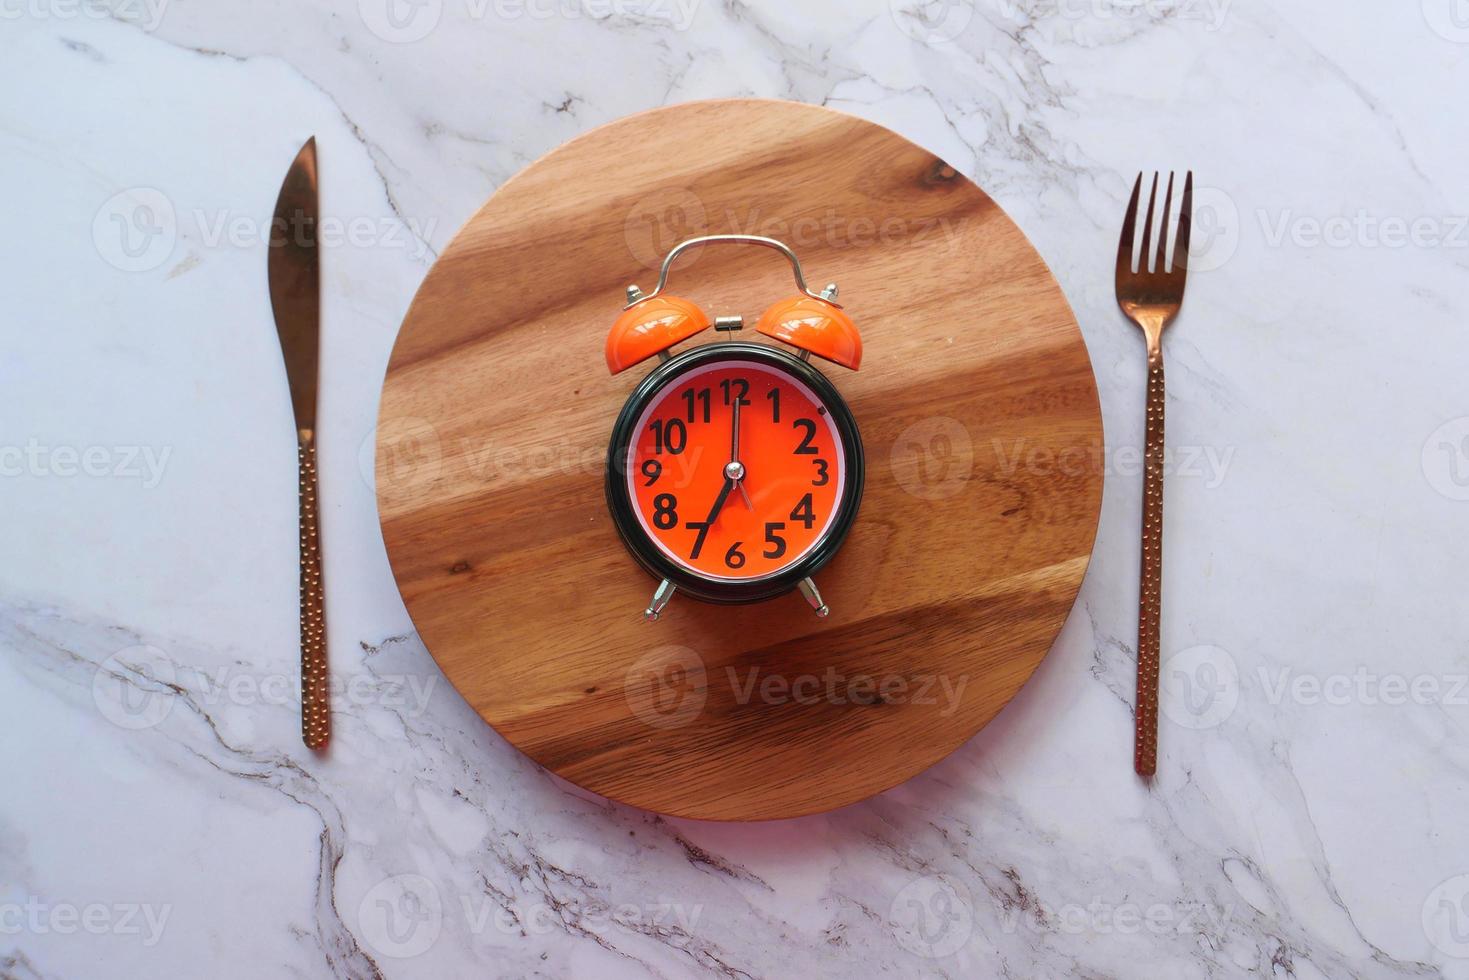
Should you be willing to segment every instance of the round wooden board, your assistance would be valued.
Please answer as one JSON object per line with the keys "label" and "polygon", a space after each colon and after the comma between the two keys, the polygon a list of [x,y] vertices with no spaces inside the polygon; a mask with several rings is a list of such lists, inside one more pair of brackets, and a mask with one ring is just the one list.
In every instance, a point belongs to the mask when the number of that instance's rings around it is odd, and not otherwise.
{"label": "round wooden board", "polygon": [[[1061,290],[1020,231],[978,187],[930,153],[884,128],[835,111],[787,102],[738,100],[686,103],[617,121],[567,143],[508,181],[460,232],[429,273],[410,309],[387,370],[378,434],[377,483],[383,533],[397,581],[423,641],[464,698],[509,741],[546,768],[594,792],[647,809],[686,817],[747,820],[798,816],[858,801],[924,770],[972,736],[1006,704],[1043,658],[1073,603],[1089,558],[1102,497],[1100,409],[1085,345]],[[645,367],[609,377],[602,346],[631,281],[650,289],[667,248],[690,235],[728,232],[767,234],[793,245],[813,283],[840,282],[842,302],[863,331],[866,353],[860,373],[820,364],[848,400],[860,425],[868,461],[866,496],[847,545],[817,579],[833,613],[819,621],[797,594],[752,606],[710,606],[678,596],[658,624],[641,619],[655,584],[625,553],[603,503],[604,455],[613,420]],[[698,301],[710,314],[754,316],[792,291],[789,266],[764,248],[704,247],[674,270],[671,291]]]}

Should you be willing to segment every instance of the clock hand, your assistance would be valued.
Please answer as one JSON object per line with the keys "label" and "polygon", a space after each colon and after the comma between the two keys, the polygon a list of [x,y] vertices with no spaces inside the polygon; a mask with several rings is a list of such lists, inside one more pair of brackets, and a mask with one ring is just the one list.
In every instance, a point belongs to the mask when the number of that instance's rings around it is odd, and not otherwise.
{"label": "clock hand", "polygon": [[726,477],[734,483],[748,509],[754,511],[753,503],[743,484],[745,476],[745,469],[739,459],[740,407],[743,399],[736,394],[733,405],[732,414],[732,425],[731,454],[730,461],[725,470]]}
{"label": "clock hand", "polygon": [[710,526],[716,519],[734,486],[737,481],[726,479],[725,484],[718,495],[705,523]]}
{"label": "clock hand", "polygon": [[735,396],[732,411],[732,429],[730,459],[731,464],[739,463],[739,426],[741,398],[737,395]]}
{"label": "clock hand", "polygon": [[724,485],[719,493],[709,514],[704,522],[687,522],[686,526],[697,529],[698,533],[690,555],[690,560],[698,559],[708,533],[725,503],[731,491],[736,485],[736,481],[726,478]]}

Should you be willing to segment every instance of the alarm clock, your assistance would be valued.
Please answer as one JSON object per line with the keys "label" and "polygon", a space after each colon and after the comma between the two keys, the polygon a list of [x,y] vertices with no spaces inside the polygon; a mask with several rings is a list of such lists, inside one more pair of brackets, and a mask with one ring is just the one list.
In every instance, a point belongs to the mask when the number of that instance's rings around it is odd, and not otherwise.
{"label": "alarm clock", "polygon": [[[681,241],[664,257],[655,289],[646,295],[634,284],[627,288],[627,304],[608,335],[604,354],[613,375],[655,358],[658,362],[634,388],[615,421],[608,450],[606,500],[614,524],[631,557],[659,582],[643,616],[656,622],[678,591],[710,603],[753,603],[799,590],[819,617],[830,612],[812,578],[839,550],[857,515],[863,491],[865,457],[856,418],[834,384],[811,363],[812,355],[854,371],[861,365],[862,345],[858,329],[837,301],[837,284],[812,292],[794,251],[776,239],[747,235],[711,235]],[[780,252],[790,263],[799,292],[768,307],[755,322],[755,341],[736,339],[745,328],[742,315],[710,317],[696,303],[663,292],[674,260],[693,247],[728,243],[763,246]],[[672,354],[671,349],[712,327],[719,339]]]}

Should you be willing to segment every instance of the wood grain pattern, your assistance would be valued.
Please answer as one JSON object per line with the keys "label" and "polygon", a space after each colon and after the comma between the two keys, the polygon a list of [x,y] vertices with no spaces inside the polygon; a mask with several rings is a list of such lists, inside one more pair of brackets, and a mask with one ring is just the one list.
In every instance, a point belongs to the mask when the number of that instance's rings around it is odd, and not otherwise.
{"label": "wood grain pattern", "polygon": [[[415,298],[392,356],[382,399],[376,472],[383,533],[398,582],[421,637],[456,688],[503,736],[548,769],[588,789],[640,807],[688,817],[742,819],[788,817],[842,806],[892,786],[943,758],[994,716],[1038,665],[1072,605],[1089,557],[1101,498],[1101,427],[1096,391],[1084,343],[1061,291],[1023,235],[980,189],[936,157],[884,128],[832,111],[793,103],[739,100],[682,104],[608,124],[555,150],[504,185],[446,249]],[[771,235],[794,246],[814,284],[835,280],[867,346],[861,372],[822,365],[853,407],[869,460],[862,511],[844,549],[818,578],[832,616],[818,621],[797,594],[750,607],[714,607],[677,597],[659,624],[640,618],[655,584],[625,553],[603,504],[604,451],[617,410],[645,370],[608,377],[601,348],[630,281],[651,287],[661,255],[685,236],[728,231]],[[793,291],[787,264],[764,249],[727,247],[698,251],[674,270],[670,291],[697,300],[712,314],[757,313]]]}

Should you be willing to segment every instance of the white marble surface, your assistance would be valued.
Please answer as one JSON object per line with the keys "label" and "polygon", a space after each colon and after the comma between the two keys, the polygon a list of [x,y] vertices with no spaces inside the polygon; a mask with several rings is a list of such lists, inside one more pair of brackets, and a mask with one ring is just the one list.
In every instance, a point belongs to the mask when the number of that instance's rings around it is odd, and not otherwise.
{"label": "white marble surface", "polygon": [[[1469,143],[1460,98],[1469,82],[1469,15],[1460,0],[1341,2],[1023,0],[931,5],[915,20],[905,0],[787,4],[702,0],[312,0],[0,0],[0,539],[0,977],[205,976],[691,976],[1469,977],[1469,659],[1463,543],[1469,539]],[[1077,608],[1040,672],[993,725],[936,769],[883,796],[826,816],[752,827],[671,821],[595,799],[539,771],[486,728],[444,681],[412,633],[382,550],[363,455],[391,342],[418,282],[460,222],[518,168],[588,127],[649,106],[727,94],[821,102],[890,125],[977,179],[1028,232],[1073,302],[1095,362],[1112,453],[1096,553]],[[1130,177],[1141,167],[1193,167],[1200,178],[1198,254],[1186,312],[1169,335],[1169,442],[1179,454],[1168,486],[1165,722],[1158,780],[1148,788],[1129,776],[1143,346],[1110,299],[1109,258]],[[297,741],[294,454],[259,239],[286,161],[312,132],[327,163],[324,210],[348,223],[326,269],[323,467],[335,673],[343,686],[334,752],[319,761]]]}

